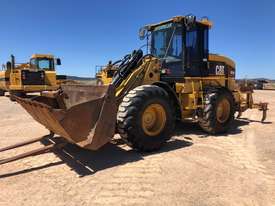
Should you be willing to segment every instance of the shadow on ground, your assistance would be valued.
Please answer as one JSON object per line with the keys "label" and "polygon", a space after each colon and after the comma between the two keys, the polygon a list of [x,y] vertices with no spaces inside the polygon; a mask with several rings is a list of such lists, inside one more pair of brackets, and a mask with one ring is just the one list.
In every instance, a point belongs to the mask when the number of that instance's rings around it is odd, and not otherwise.
{"label": "shadow on ground", "polygon": [[[176,128],[175,135],[177,136],[181,136],[196,135],[201,138],[210,136],[208,135],[210,134],[205,133],[200,127],[198,123],[194,122],[178,122]],[[248,125],[251,122],[258,122],[256,121],[245,119],[236,119],[232,124],[230,128],[227,133],[225,133],[218,135],[214,135],[217,136],[226,136],[231,135],[238,134],[242,132],[242,126]],[[187,137],[186,137],[187,139],[189,138]]]}
{"label": "shadow on ground", "polygon": [[239,121],[244,121],[250,123],[254,122],[264,124],[272,124],[272,122],[270,121],[265,121],[263,122],[258,120],[254,120],[246,118],[239,118]]}
{"label": "shadow on ground", "polygon": [[[97,151],[86,150],[75,145],[69,143],[61,149],[53,150],[54,154],[59,157],[61,161],[56,162],[47,164],[37,167],[35,167],[14,172],[0,175],[0,178],[5,178],[35,171],[62,164],[66,164],[81,177],[94,174],[99,171],[128,163],[134,162],[138,161],[143,160],[143,157],[156,154],[167,152],[185,147],[192,145],[192,142],[181,140],[176,139],[172,139],[163,146],[161,150],[151,153],[139,153],[133,150],[128,150],[118,146],[125,143],[119,140],[107,144]],[[40,142],[46,146],[52,143],[46,137]],[[60,141],[60,138],[53,138],[52,140],[56,141],[56,142]]]}
{"label": "shadow on ground", "polygon": [[[92,151],[83,149],[75,145],[69,143],[61,149],[53,150],[54,154],[58,156],[62,160],[54,163],[45,164],[41,166],[5,174],[0,175],[0,178],[4,178],[39,170],[58,165],[62,164],[66,164],[73,170],[81,177],[93,174],[99,171],[128,163],[139,161],[144,159],[145,155],[146,156],[157,154],[171,151],[190,146],[193,144],[192,139],[189,135],[196,135],[201,138],[209,136],[204,132],[202,130],[197,123],[185,122],[183,123],[181,122],[177,124],[175,132],[175,136],[183,136],[184,140],[175,137],[164,145],[159,151],[151,153],[139,153],[133,150],[124,149],[121,145],[125,143],[119,139],[107,144],[98,151]],[[242,126],[248,125],[251,122],[258,122],[258,121],[242,118],[234,121],[228,133],[220,135],[222,137],[229,135],[238,134],[242,132]],[[47,139],[50,137],[46,136],[41,142],[45,145],[48,145],[52,143]],[[54,138],[52,140],[58,143],[62,138]],[[271,122],[267,122],[264,124],[271,124]]]}

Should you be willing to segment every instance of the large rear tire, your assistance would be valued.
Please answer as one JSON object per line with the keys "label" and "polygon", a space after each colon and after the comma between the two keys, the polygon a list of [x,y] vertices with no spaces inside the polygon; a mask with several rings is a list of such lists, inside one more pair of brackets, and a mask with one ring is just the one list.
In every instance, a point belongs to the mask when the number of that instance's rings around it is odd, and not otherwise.
{"label": "large rear tire", "polygon": [[159,149],[162,145],[164,143],[171,138],[172,132],[174,128],[175,123],[175,119],[173,109],[167,93],[164,89],[154,85],[143,85],[145,86],[140,86],[130,91],[123,99],[122,103],[120,104],[117,116],[117,123],[118,131],[123,140],[124,140],[132,147],[140,151],[145,151],[147,152]]}
{"label": "large rear tire", "polygon": [[212,90],[214,91],[209,91],[205,96],[205,100],[206,104],[204,108],[201,116],[199,119],[199,124],[202,129],[208,133],[212,134],[216,134],[223,133],[229,130],[231,126],[234,119],[234,115],[235,111],[234,106],[234,99],[231,93],[225,90]]}

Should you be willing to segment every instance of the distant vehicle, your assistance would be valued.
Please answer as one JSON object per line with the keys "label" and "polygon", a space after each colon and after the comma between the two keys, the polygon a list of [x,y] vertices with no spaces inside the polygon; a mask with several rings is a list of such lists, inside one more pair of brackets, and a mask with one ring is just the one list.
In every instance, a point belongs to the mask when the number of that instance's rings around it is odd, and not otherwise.
{"label": "distant vehicle", "polygon": [[267,82],[269,83],[265,83],[263,86],[263,89],[266,90],[275,90],[275,83],[271,82]]}
{"label": "distant vehicle", "polygon": [[254,89],[259,90],[263,90],[264,89],[264,85],[270,82],[266,80],[257,80],[254,84]]}
{"label": "distant vehicle", "polygon": [[118,61],[113,63],[110,61],[107,66],[97,66],[96,69],[96,85],[106,85],[110,84],[115,73],[117,72],[118,68],[117,64],[121,62],[122,61]]}
{"label": "distant vehicle", "polygon": [[61,60],[58,58],[54,58],[54,55],[42,54],[34,54],[28,63],[24,63],[18,64],[15,63],[15,57],[11,54],[11,61],[8,61],[6,65],[3,66],[3,71],[0,71],[0,96],[4,96],[5,92],[9,92],[11,100],[13,100],[13,95],[22,96],[29,92],[53,91],[59,88],[59,84],[64,80],[66,80],[66,76],[61,75],[57,77],[55,69],[56,65],[61,65]]}

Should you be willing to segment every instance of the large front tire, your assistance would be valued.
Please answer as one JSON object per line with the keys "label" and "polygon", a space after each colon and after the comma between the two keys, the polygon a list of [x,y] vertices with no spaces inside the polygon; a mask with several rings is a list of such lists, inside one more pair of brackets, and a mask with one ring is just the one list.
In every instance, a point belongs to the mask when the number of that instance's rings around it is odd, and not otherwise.
{"label": "large front tire", "polygon": [[218,90],[208,91],[206,95],[205,96],[205,106],[202,113],[200,118],[199,119],[199,124],[202,129],[208,133],[213,134],[218,134],[227,132],[230,128],[234,119],[234,115],[235,111],[234,106],[234,99],[231,93],[225,90]]}
{"label": "large front tire", "polygon": [[0,96],[4,96],[5,95],[5,91],[4,90],[0,90]]}
{"label": "large front tire", "polygon": [[117,118],[118,131],[121,137],[132,147],[140,151],[145,151],[147,152],[159,149],[162,145],[164,143],[171,138],[172,132],[174,128],[175,123],[175,119],[173,109],[167,93],[164,89],[154,85],[143,85],[145,86],[140,86],[130,91],[123,99],[119,107]]}
{"label": "large front tire", "polygon": [[26,93],[24,92],[13,91],[9,91],[10,96],[9,94],[10,101],[14,101],[12,102],[16,101],[14,97],[12,96],[25,97],[26,95]]}

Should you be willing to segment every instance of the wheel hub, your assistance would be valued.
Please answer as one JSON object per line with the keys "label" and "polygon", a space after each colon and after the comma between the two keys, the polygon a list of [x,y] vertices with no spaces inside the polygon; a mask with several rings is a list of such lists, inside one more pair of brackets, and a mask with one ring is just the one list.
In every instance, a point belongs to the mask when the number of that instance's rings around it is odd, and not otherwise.
{"label": "wheel hub", "polygon": [[223,123],[224,123],[229,119],[230,113],[230,104],[228,100],[224,98],[224,99],[221,100],[218,104],[216,112],[216,115],[218,122]]}
{"label": "wheel hub", "polygon": [[150,136],[155,136],[159,134],[163,129],[165,125],[166,121],[166,114],[164,109],[162,105],[158,104],[151,104],[145,109],[142,115],[142,126],[144,133]]}

